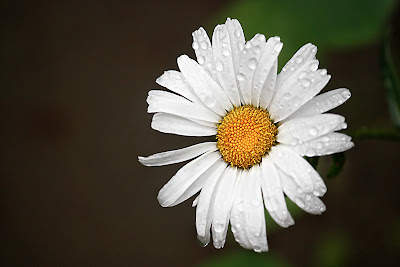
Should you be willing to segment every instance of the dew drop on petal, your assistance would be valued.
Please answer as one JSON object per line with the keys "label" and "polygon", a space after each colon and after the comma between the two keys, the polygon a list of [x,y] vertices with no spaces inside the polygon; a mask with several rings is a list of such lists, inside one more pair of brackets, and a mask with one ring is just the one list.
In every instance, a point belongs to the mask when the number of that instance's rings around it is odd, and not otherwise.
{"label": "dew drop on petal", "polygon": [[230,51],[228,49],[224,49],[222,53],[224,56],[229,56],[230,55]]}
{"label": "dew drop on petal", "polygon": [[192,44],[192,48],[195,50],[199,49],[199,43],[196,41],[195,40]]}
{"label": "dew drop on petal", "polygon": [[295,60],[297,64],[299,64],[303,62],[303,56],[300,55],[298,56],[297,57]]}
{"label": "dew drop on petal", "polygon": [[288,92],[286,93],[282,96],[282,98],[283,100],[288,101],[290,99],[291,95],[292,94]]}
{"label": "dew drop on petal", "polygon": [[223,66],[222,61],[217,61],[215,67],[217,71],[222,71],[223,70]]}
{"label": "dew drop on petal", "polygon": [[236,29],[234,33],[235,37],[239,38],[241,36],[241,32],[240,29],[237,29],[237,31]]}
{"label": "dew drop on petal", "polygon": [[248,67],[253,70],[256,69],[257,63],[256,59],[254,58],[253,58],[249,60]]}
{"label": "dew drop on petal", "polygon": [[205,60],[205,58],[201,55],[199,55],[197,59],[199,64],[202,65],[204,64]]}
{"label": "dew drop on petal", "polygon": [[316,71],[318,68],[318,63],[314,63],[310,65],[310,70],[312,71]]}
{"label": "dew drop on petal", "polygon": [[244,81],[245,79],[245,78],[244,74],[240,73],[237,75],[237,79],[240,81]]}
{"label": "dew drop on petal", "polygon": [[305,78],[301,80],[301,84],[305,87],[309,86],[311,82],[309,79]]}
{"label": "dew drop on petal", "polygon": [[204,41],[201,43],[201,48],[203,49],[207,49],[208,47],[207,43]]}
{"label": "dew drop on petal", "polygon": [[341,95],[346,99],[348,99],[351,95],[350,91],[346,90],[342,92],[341,91]]}
{"label": "dew drop on petal", "polygon": [[313,128],[309,129],[309,131],[310,135],[315,136],[318,134],[318,130],[316,128]]}
{"label": "dew drop on petal", "polygon": [[327,74],[327,70],[325,69],[321,69],[320,71],[320,75],[325,76]]}

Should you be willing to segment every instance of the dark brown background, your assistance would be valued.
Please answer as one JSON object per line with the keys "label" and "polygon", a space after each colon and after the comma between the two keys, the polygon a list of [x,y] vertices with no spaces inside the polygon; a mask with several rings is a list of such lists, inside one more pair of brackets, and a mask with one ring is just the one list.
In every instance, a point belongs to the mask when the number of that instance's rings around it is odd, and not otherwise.
{"label": "dark brown background", "polygon": [[[2,207],[0,265],[134,265],[191,266],[233,251],[242,251],[230,237],[224,250],[218,251],[211,247],[200,248],[196,242],[194,210],[190,200],[172,209],[161,209],[156,198],[158,191],[176,171],[180,165],[158,168],[145,168],[137,162],[137,155],[147,155],[196,143],[200,139],[161,134],[150,129],[151,115],[146,113],[147,90],[160,87],[154,81],[164,70],[177,69],[176,58],[182,54],[194,55],[191,49],[191,32],[203,25],[209,26],[209,18],[225,3],[209,0],[200,2],[183,1],[169,1],[121,2],[117,4],[107,1],[15,3],[7,0],[1,4],[1,83],[1,199]],[[400,220],[398,209],[398,189],[400,185],[398,173],[399,144],[377,141],[356,142],[356,147],[349,152],[345,170],[337,179],[327,182],[329,191],[324,199],[329,209],[321,216],[306,215],[296,220],[295,226],[268,236],[271,251],[281,256],[294,266],[313,263],[313,252],[323,236],[343,231],[348,237],[345,242],[349,249],[348,262],[354,265],[366,265],[397,260]],[[350,129],[365,125],[389,125],[384,93],[380,78],[378,44],[373,44],[344,52],[331,53],[323,65],[334,77],[326,88],[349,87],[353,95],[348,103],[335,111],[346,116]]]}

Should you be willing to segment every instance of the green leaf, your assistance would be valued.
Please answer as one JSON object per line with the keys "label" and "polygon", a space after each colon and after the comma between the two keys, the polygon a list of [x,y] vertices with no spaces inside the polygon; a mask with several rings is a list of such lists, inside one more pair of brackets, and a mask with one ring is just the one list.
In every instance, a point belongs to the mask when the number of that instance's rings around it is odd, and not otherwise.
{"label": "green leaf", "polygon": [[332,164],[330,170],[328,171],[327,178],[331,179],[336,177],[342,170],[344,166],[346,160],[344,151],[340,153],[337,153],[332,155]]}

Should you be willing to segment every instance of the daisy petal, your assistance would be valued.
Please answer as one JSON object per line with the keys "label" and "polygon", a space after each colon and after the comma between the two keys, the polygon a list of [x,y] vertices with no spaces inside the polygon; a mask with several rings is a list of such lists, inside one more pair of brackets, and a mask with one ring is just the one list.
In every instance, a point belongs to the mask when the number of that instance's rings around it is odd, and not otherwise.
{"label": "daisy petal", "polygon": [[265,218],[263,201],[261,191],[261,170],[259,165],[255,165],[250,169],[250,173],[246,180],[244,191],[244,206],[245,204],[244,214],[246,222],[244,226],[244,229],[247,233],[252,249],[256,252],[263,252],[268,251],[268,247],[267,240]]}
{"label": "daisy petal", "polygon": [[278,129],[277,141],[285,144],[296,145],[316,138],[339,129],[339,127],[343,127],[343,125],[345,118],[342,116],[334,114],[321,114],[315,116],[295,118],[295,119],[288,121],[279,126]]}
{"label": "daisy petal", "polygon": [[318,67],[318,60],[311,60],[297,70],[293,72],[293,75],[289,76],[288,79],[282,82],[281,86],[276,88],[276,92],[270,106],[270,111],[271,117],[276,123],[286,118],[319,93],[323,89],[332,76],[326,74],[326,70],[321,70],[317,71]]}
{"label": "daisy petal", "polygon": [[290,120],[294,118],[301,117],[311,116],[324,113],[344,103],[350,98],[351,94],[349,90],[345,88],[339,88],[341,89],[332,90],[325,93],[319,95],[315,97],[306,103],[299,109],[283,121]]}
{"label": "daisy petal", "polygon": [[186,200],[195,194],[200,191],[204,184],[211,174],[213,174],[215,170],[224,169],[225,169],[226,165],[226,163],[221,160],[217,160],[215,163],[199,176],[185,191],[178,199],[171,204],[171,206],[174,206],[179,204]]}
{"label": "daisy petal", "polygon": [[213,128],[202,125],[184,118],[169,114],[165,113],[156,113],[153,117],[151,125],[152,128],[161,132],[168,133],[186,136],[207,136],[216,135],[217,132],[216,128]]}
{"label": "daisy petal", "polygon": [[219,161],[220,163],[216,169],[212,172],[204,184],[202,189],[199,195],[199,199],[198,204],[196,210],[196,225],[197,233],[199,237],[204,237],[208,234],[209,237],[210,233],[210,228],[212,220],[211,212],[213,200],[213,195],[215,198],[215,188],[223,172],[226,168],[226,164],[221,158]]}
{"label": "daisy petal", "polygon": [[276,223],[282,227],[286,228],[294,224],[294,221],[289,212],[287,208],[286,202],[283,194],[283,190],[281,185],[279,176],[276,168],[274,164],[269,157],[264,157],[260,165],[261,167],[261,186],[264,198],[265,206],[269,213]]}
{"label": "daisy petal", "polygon": [[230,42],[231,50],[233,65],[234,70],[236,75],[240,66],[240,54],[245,44],[245,39],[244,35],[243,30],[238,20],[228,18],[225,24],[228,30]]}
{"label": "daisy petal", "polygon": [[156,83],[184,97],[193,102],[198,104],[202,104],[201,102],[195,94],[189,84],[180,72],[172,70],[168,70],[170,71],[165,71],[160,77],[156,79]]}
{"label": "daisy petal", "polygon": [[193,39],[192,47],[194,50],[197,58],[197,62],[215,79],[216,77],[213,69],[214,65],[213,54],[211,43],[209,38],[205,30],[201,27],[200,28],[192,33]]}
{"label": "daisy petal", "polygon": [[280,168],[285,171],[288,175],[292,177],[298,186],[305,192],[313,192],[313,184],[311,176],[318,174],[307,161],[297,154],[291,150],[283,146],[278,145],[271,148],[269,155],[272,161]]}
{"label": "daisy petal", "polygon": [[214,52],[215,66],[217,78],[221,86],[222,87],[232,103],[236,106],[240,106],[240,99],[237,82],[236,82],[234,65],[233,63],[231,42],[226,25],[218,25],[215,29],[213,34],[212,41],[213,50]]}
{"label": "daisy petal", "polygon": [[241,94],[243,98],[245,104],[251,104],[252,100],[252,83],[254,74],[257,67],[258,62],[260,55],[263,50],[265,46],[266,42],[265,36],[261,34],[256,34],[251,40],[247,42],[244,48],[241,52],[240,67],[236,78],[237,78]]}
{"label": "daisy petal", "polygon": [[282,69],[277,78],[276,87],[279,88],[281,87],[283,83],[293,75],[302,67],[310,61],[315,60],[315,56],[317,52],[317,48],[314,44],[308,43],[299,49],[294,55],[285,65]]}
{"label": "daisy petal", "polygon": [[266,79],[261,91],[260,96],[259,102],[259,106],[265,109],[268,107],[271,101],[274,94],[276,81],[277,77],[277,68],[278,64],[277,59],[271,68],[271,69]]}
{"label": "daisy petal", "polygon": [[147,157],[143,157],[139,156],[138,159],[140,163],[146,166],[160,166],[172,164],[181,162],[189,160],[207,152],[214,151],[217,149],[215,142],[204,142],[206,143],[201,143],[184,148],[165,152],[158,153]]}
{"label": "daisy petal", "polygon": [[281,170],[278,169],[281,180],[282,185],[285,193],[289,198],[292,201],[300,208],[309,213],[314,214],[319,214],[323,213],[326,209],[325,205],[320,199],[320,198],[316,196],[311,193],[307,193],[303,192],[301,188],[293,181],[292,177],[289,176]]}
{"label": "daisy petal", "polygon": [[146,101],[148,102],[148,113],[152,113],[161,112],[176,115],[184,118],[191,119],[206,121],[214,123],[218,123],[220,119],[218,115],[206,108],[200,105],[198,105],[182,97],[175,94],[163,91],[157,90],[153,90],[149,92],[149,95]]}
{"label": "daisy petal", "polygon": [[209,109],[222,116],[226,115],[226,110],[230,110],[232,107],[231,103],[224,92],[216,81],[196,62],[185,55],[183,55],[178,58],[178,65],[182,73],[204,105],[208,107]]}
{"label": "daisy petal", "polygon": [[355,145],[351,141],[351,137],[347,135],[340,133],[333,132],[314,139],[301,144],[296,145],[292,146],[289,145],[288,147],[300,155],[309,157],[318,156],[328,155],[345,151],[353,147]]}
{"label": "daisy petal", "polygon": [[249,238],[247,235],[247,231],[244,229],[246,222],[244,214],[243,214],[245,209],[243,196],[247,179],[250,171],[246,170],[238,169],[237,184],[234,191],[233,199],[233,203],[230,217],[231,229],[235,237],[235,239],[242,247],[250,249],[252,246]]}
{"label": "daisy petal", "polygon": [[204,154],[188,163],[179,170],[163,187],[159,192],[158,197],[159,202],[162,207],[168,207],[172,206],[199,177],[206,171],[221,157],[219,152],[208,152]]}
{"label": "daisy petal", "polygon": [[223,247],[225,242],[229,221],[229,217],[232,206],[233,194],[234,189],[237,176],[237,168],[228,167],[225,170],[215,190],[215,196],[213,208],[212,229],[213,241],[214,247],[218,249]]}
{"label": "daisy petal", "polygon": [[[268,39],[261,52],[261,56],[259,57],[258,64],[255,70],[252,82],[251,104],[255,106],[259,106],[260,100],[261,92],[264,94],[262,103],[264,108],[267,108],[266,101],[269,105],[269,102],[272,98],[275,85],[277,72],[276,68],[277,58],[281,50],[283,45],[280,41],[280,37],[272,37]],[[253,65],[249,65],[250,68]],[[251,61],[248,62],[251,64]]]}

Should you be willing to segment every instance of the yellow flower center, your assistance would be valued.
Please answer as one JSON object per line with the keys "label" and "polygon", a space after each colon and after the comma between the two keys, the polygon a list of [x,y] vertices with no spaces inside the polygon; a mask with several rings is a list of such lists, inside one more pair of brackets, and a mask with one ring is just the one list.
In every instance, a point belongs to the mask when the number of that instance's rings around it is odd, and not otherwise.
{"label": "yellow flower center", "polygon": [[217,135],[217,146],[224,160],[232,166],[236,166],[243,169],[247,169],[260,162],[262,158],[276,143],[277,128],[270,118],[268,112],[264,109],[255,107],[251,105],[244,105],[246,106],[235,107],[227,113],[218,126]]}

